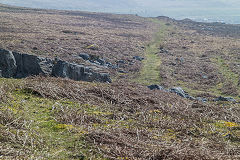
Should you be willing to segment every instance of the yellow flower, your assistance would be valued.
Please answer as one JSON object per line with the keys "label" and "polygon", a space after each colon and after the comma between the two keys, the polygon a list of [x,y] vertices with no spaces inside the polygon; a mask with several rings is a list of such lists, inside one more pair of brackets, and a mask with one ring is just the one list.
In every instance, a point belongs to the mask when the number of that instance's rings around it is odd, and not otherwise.
{"label": "yellow flower", "polygon": [[59,124],[54,127],[57,129],[70,129],[75,128],[71,125],[63,124]]}
{"label": "yellow flower", "polygon": [[231,122],[224,122],[224,124],[228,127],[238,127],[239,125],[237,123]]}

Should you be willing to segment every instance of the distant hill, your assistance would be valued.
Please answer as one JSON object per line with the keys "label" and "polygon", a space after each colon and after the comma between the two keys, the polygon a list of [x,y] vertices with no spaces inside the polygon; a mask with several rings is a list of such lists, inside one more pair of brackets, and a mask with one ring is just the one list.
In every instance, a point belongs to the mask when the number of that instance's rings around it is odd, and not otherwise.
{"label": "distant hill", "polygon": [[88,11],[99,12],[124,13],[131,14],[137,14],[142,16],[151,17],[162,16],[162,15],[178,19],[190,18],[196,21],[200,21],[209,22],[216,21],[230,23],[240,23],[240,11],[239,7],[240,5],[240,1],[236,0],[197,0],[199,1],[193,0],[86,0],[67,0],[69,1],[61,0],[23,0],[25,1],[17,0],[0,0],[0,3],[19,6],[36,8],[53,9],[76,10]]}

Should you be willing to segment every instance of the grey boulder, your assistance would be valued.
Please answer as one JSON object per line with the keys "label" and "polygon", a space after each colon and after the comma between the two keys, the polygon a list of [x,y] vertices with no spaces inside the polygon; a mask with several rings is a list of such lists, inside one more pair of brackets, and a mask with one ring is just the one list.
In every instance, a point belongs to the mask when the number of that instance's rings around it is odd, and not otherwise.
{"label": "grey boulder", "polygon": [[53,63],[51,59],[39,57],[34,55],[24,54],[13,52],[13,54],[15,58],[17,66],[17,74],[14,76],[17,78],[22,78],[34,75],[51,75]]}
{"label": "grey boulder", "polygon": [[208,99],[200,97],[197,97],[196,100],[204,103],[208,101]]}
{"label": "grey boulder", "polygon": [[14,57],[12,52],[4,49],[0,49],[0,65],[1,75],[6,78],[14,77],[17,71],[17,67],[15,58]]}
{"label": "grey boulder", "polygon": [[89,54],[85,53],[80,53],[79,56],[80,57],[85,60],[89,60],[90,58]]}
{"label": "grey boulder", "polygon": [[223,97],[221,96],[217,98],[216,97],[215,101],[225,101],[232,102],[236,102],[236,100],[234,98],[230,97]]}
{"label": "grey boulder", "polygon": [[180,87],[173,87],[175,88],[171,88],[169,91],[172,93],[175,93],[180,96],[186,98],[190,98],[190,96]]}
{"label": "grey boulder", "polygon": [[147,87],[151,90],[164,90],[164,87],[160,86],[161,85],[157,85],[153,84],[155,85],[150,85]]}
{"label": "grey boulder", "polygon": [[91,82],[95,81],[100,82],[109,82],[111,83],[110,75],[107,73],[102,73],[94,72],[91,68],[76,64],[72,63],[70,63],[60,60],[58,60],[54,66],[52,71],[52,75],[56,77],[59,77],[72,79],[78,81],[82,80],[83,81],[87,81]]}
{"label": "grey boulder", "polygon": [[134,56],[133,59],[140,61],[144,60],[144,58],[140,56]]}
{"label": "grey boulder", "polygon": [[106,63],[104,59],[98,58],[100,59],[95,60],[101,65],[105,65],[105,63]]}

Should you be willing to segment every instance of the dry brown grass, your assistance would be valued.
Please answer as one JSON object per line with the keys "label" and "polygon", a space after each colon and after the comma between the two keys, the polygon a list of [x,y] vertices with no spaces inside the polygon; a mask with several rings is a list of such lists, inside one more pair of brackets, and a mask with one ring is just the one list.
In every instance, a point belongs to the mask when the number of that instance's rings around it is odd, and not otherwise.
{"label": "dry brown grass", "polygon": [[31,121],[27,121],[25,120],[13,111],[15,109],[9,109],[8,107],[4,107],[0,106],[0,139],[1,143],[0,148],[0,158],[2,157],[10,159],[17,159],[21,157],[23,159],[27,159],[28,156],[32,156],[37,151],[36,149],[43,146],[43,143],[38,134],[31,129]]}
{"label": "dry brown grass", "polygon": [[[9,98],[9,92],[12,91],[18,87],[16,86],[20,86],[19,85],[18,83],[13,83],[10,79],[9,81],[1,80],[0,81],[0,102],[5,101]],[[21,83],[20,80],[19,83]]]}
{"label": "dry brown grass", "polygon": [[24,87],[28,88],[31,92],[36,93],[44,97],[59,99],[67,98],[79,102],[80,104],[97,105],[100,109],[99,114],[94,112],[90,113],[83,108],[68,107],[62,106],[54,109],[54,114],[58,122],[83,128],[85,133],[85,140],[89,143],[93,144],[100,154],[111,159],[127,157],[130,159],[217,159],[235,159],[239,158],[240,148],[235,143],[239,144],[239,139],[226,139],[214,124],[219,121],[239,123],[240,110],[238,105],[225,106],[211,105],[187,101],[174,94],[158,91],[151,91],[140,85],[128,83],[123,84],[119,82],[111,84],[96,84],[51,78],[37,77],[26,79]]}

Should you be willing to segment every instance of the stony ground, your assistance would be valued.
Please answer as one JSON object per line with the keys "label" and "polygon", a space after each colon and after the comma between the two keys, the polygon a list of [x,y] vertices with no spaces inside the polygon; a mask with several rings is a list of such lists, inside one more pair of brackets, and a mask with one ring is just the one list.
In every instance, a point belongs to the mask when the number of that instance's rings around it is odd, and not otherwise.
{"label": "stony ground", "polygon": [[[84,52],[100,56],[115,64],[118,60],[125,60],[121,68],[129,73],[119,73],[112,69],[106,69],[112,73],[113,83],[109,84],[78,82],[65,79],[45,77],[31,77],[24,79],[0,79],[0,159],[133,159],[139,160],[184,159],[240,159],[240,109],[238,103],[210,101],[206,103],[185,99],[175,94],[158,90],[152,91],[145,86],[152,84],[159,84],[167,88],[174,86],[180,86],[194,96],[200,96],[210,99],[219,96],[233,96],[238,102],[239,88],[238,54],[239,46],[238,32],[228,34],[229,30],[224,32],[217,28],[226,28],[234,30],[235,26],[219,24],[205,24],[186,21],[176,21],[165,17],[151,18],[143,18],[131,15],[117,15],[93,13],[46,10],[37,10],[22,8],[16,8],[0,5],[0,47],[16,51],[50,57],[57,57],[70,61],[89,64],[82,60],[75,60],[78,54]],[[133,61],[132,57],[136,55],[146,57],[143,61]],[[95,49],[90,49],[92,44]]]}

